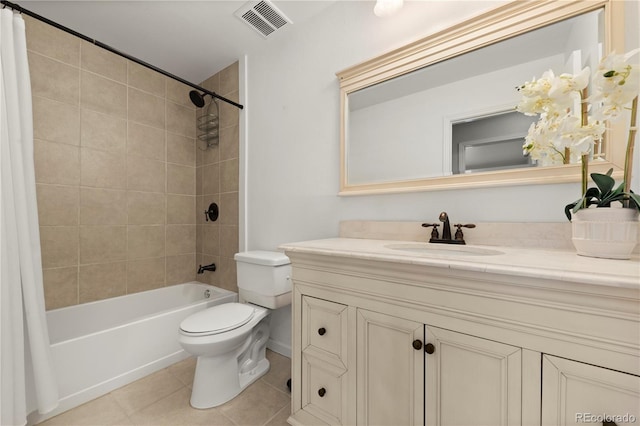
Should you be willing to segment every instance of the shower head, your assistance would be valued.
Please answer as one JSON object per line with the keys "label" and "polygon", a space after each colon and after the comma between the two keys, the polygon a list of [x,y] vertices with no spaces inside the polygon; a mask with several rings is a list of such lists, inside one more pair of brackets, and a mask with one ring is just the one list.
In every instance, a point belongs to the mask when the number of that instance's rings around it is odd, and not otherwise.
{"label": "shower head", "polygon": [[205,104],[204,96],[206,96],[206,92],[201,94],[197,91],[196,90],[192,90],[189,94],[191,100],[194,105],[199,108],[203,107]]}

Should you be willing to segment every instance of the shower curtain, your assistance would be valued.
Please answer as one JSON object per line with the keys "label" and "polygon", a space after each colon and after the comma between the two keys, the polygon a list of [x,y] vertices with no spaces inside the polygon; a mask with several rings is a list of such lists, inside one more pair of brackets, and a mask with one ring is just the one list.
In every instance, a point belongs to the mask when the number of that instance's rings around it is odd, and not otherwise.
{"label": "shower curtain", "polygon": [[[37,211],[33,148],[32,106],[24,21],[21,16],[7,9],[1,9],[0,16],[0,230],[0,425],[22,425],[26,423],[27,411],[25,384],[28,376],[34,378],[38,411],[45,413],[56,407],[58,402],[57,386],[54,375],[45,314],[43,280]],[[31,362],[25,362],[30,353]]]}

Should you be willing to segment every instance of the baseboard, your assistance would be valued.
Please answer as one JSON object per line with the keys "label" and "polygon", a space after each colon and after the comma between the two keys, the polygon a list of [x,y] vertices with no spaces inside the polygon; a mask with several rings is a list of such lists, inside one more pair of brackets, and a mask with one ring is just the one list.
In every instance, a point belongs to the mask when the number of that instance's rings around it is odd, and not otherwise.
{"label": "baseboard", "polygon": [[271,339],[270,338],[267,344],[267,348],[281,355],[291,358],[291,346],[282,343]]}

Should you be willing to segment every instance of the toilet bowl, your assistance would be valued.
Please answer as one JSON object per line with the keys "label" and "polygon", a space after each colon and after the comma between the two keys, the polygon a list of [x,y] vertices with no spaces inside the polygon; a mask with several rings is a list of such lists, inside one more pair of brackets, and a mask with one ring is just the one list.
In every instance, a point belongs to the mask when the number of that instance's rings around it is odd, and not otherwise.
{"label": "toilet bowl", "polygon": [[241,391],[263,375],[269,370],[269,361],[265,358],[266,348],[269,337],[269,316],[270,310],[290,304],[291,297],[290,270],[290,261],[283,253],[262,251],[237,253],[235,259],[237,263],[239,296],[241,303],[228,303],[205,309],[186,318],[180,325],[178,340],[185,351],[197,357],[197,361],[190,403],[195,408],[205,409],[221,405],[237,396]]}

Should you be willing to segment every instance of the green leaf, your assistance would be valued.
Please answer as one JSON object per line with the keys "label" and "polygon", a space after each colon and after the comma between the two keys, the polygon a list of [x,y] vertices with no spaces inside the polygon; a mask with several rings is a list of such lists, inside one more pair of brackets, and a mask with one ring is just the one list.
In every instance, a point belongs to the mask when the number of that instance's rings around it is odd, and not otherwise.
{"label": "green leaf", "polygon": [[609,193],[613,188],[615,184],[615,180],[608,174],[592,173],[591,177],[598,187],[603,195]]}
{"label": "green leaf", "polygon": [[564,211],[566,216],[569,221],[571,221],[571,212],[573,208],[577,205],[581,205],[582,203],[582,197],[581,199],[567,205],[565,207]]}
{"label": "green leaf", "polygon": [[632,192],[629,194],[630,200],[630,206],[631,206],[635,205],[635,209],[639,211],[640,211],[640,195]]}

